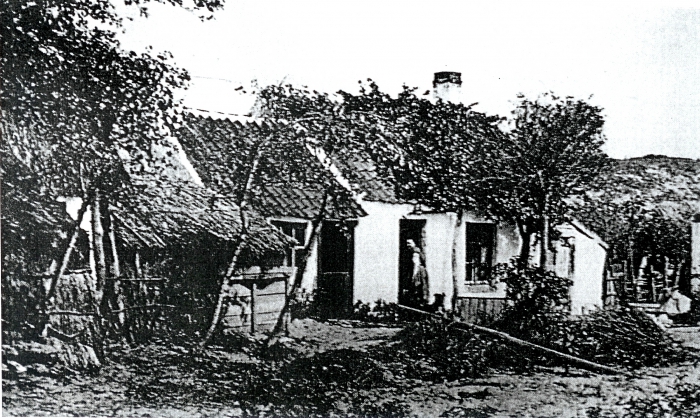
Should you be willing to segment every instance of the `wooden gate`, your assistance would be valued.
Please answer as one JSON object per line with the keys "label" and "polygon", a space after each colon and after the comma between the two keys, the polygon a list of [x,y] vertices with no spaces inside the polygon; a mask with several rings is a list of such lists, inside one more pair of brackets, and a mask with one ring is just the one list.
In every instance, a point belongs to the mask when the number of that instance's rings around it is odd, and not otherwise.
{"label": "wooden gate", "polygon": [[230,301],[227,311],[222,318],[223,327],[234,332],[248,332],[253,333],[271,330],[277,322],[285,304],[289,289],[289,272],[274,272],[272,273],[258,273],[244,274],[235,279],[229,281],[233,292],[230,296]]}

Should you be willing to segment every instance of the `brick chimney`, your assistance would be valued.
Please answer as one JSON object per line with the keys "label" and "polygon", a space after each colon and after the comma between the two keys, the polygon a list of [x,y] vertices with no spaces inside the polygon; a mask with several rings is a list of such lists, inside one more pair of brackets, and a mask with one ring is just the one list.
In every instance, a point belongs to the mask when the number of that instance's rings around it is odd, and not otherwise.
{"label": "brick chimney", "polygon": [[436,99],[440,99],[447,102],[460,103],[462,100],[461,93],[461,86],[462,84],[460,72],[444,71],[434,73],[433,90],[434,96]]}

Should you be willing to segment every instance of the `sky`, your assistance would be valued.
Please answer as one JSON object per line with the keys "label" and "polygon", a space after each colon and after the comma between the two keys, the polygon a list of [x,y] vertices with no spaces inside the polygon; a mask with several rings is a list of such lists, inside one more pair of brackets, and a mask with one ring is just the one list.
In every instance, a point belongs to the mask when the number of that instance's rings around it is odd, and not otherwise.
{"label": "sky", "polygon": [[157,4],[148,5],[149,18],[141,18],[135,9],[119,9],[132,18],[120,38],[125,48],[140,51],[151,45],[155,51],[171,51],[176,64],[188,70],[192,78],[190,89],[182,94],[187,107],[236,114],[247,113],[253,100],[235,89],[243,85],[247,93],[254,79],[260,85],[289,83],[331,93],[338,91],[358,92],[358,80],[374,79],[383,91],[396,94],[404,84],[424,90],[431,89],[434,71],[461,71],[464,104],[478,103],[475,110],[508,117],[519,92],[531,98],[548,91],[586,100],[604,109],[606,142],[605,151],[615,159],[657,154],[700,159],[700,6],[691,1],[627,2],[443,1],[287,0],[226,0],[225,7],[210,20],[201,21],[191,10]]}

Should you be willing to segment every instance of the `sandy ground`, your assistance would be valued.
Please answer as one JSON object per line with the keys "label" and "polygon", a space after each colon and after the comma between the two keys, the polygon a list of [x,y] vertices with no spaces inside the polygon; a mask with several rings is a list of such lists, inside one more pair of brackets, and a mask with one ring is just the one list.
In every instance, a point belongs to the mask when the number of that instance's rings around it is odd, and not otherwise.
{"label": "sandy ground", "polygon": [[[188,358],[186,349],[178,346],[162,347],[147,346],[134,349],[127,355],[136,360],[129,362],[109,362],[97,376],[83,375],[60,378],[26,375],[10,379],[3,377],[2,416],[64,416],[171,417],[240,416],[242,412],[234,395],[237,383],[234,373],[244,364],[257,361],[244,353],[214,348],[201,358],[186,366],[172,362],[174,358]],[[436,384],[422,381],[407,382],[401,389],[385,388],[373,390],[380,399],[392,398],[407,402],[411,407],[411,416],[437,417],[447,412],[450,416],[539,417],[584,417],[588,408],[596,406],[614,415],[621,413],[621,404],[633,397],[664,396],[679,379],[700,384],[700,368],[697,361],[671,367],[643,369],[630,376],[601,376],[577,370],[568,373],[562,369],[541,369],[529,375],[494,373],[483,378]],[[348,321],[326,323],[305,320],[292,323],[290,338],[295,347],[308,354],[345,348],[361,350],[390,339],[399,329],[383,327],[364,327]],[[700,348],[699,328],[672,329],[672,334],[689,347]],[[209,393],[218,389],[222,395],[212,401]],[[199,373],[206,368],[207,374]]]}

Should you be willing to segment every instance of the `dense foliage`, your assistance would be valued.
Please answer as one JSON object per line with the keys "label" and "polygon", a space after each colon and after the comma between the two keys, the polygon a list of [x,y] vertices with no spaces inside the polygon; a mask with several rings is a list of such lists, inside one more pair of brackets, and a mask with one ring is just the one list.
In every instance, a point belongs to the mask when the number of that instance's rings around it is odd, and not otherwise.
{"label": "dense foliage", "polygon": [[[484,186],[475,189],[475,199],[485,211],[501,219],[507,219],[516,224],[523,240],[520,262],[524,263],[529,257],[531,238],[535,232],[544,237],[543,246],[550,240],[551,227],[564,221],[571,211],[569,198],[583,193],[588,184],[607,168],[608,159],[602,149],[605,139],[602,133],[604,122],[601,108],[591,105],[585,101],[546,93],[534,100],[520,96],[511,120],[512,128],[506,140],[498,145],[495,155],[482,168],[482,178],[486,179]],[[548,252],[541,251],[541,262]]]}
{"label": "dense foliage", "polygon": [[498,144],[504,140],[504,133],[498,128],[502,118],[477,112],[470,106],[441,100],[433,101],[417,96],[415,88],[404,87],[403,91],[395,98],[383,93],[375,83],[369,82],[367,86],[363,85],[358,95],[342,93],[346,111],[361,120],[370,122],[376,132],[370,131],[364,142],[375,142],[375,149],[369,149],[378,165],[393,181],[398,194],[403,199],[420,203],[439,210],[454,210],[460,208],[472,208],[475,204],[473,190],[484,177],[477,170],[493,157]]}
{"label": "dense foliage", "polygon": [[[30,307],[45,309],[55,292],[57,281],[50,278],[62,274],[65,266],[86,265],[87,257],[80,253],[86,237],[65,214],[65,204],[57,205],[56,198],[77,196],[97,207],[97,195],[101,203],[92,218],[98,280],[94,298],[100,301],[107,274],[104,246],[111,226],[108,208],[119,200],[123,193],[137,194],[129,175],[170,166],[173,159],[167,138],[179,121],[175,91],[187,86],[187,72],[175,67],[168,53],[157,53],[151,50],[139,54],[121,49],[116,33],[123,29],[122,18],[111,1],[3,0],[0,9],[1,47],[3,51],[0,64],[2,117],[3,231],[3,308],[17,305],[9,298],[19,290],[35,298]],[[194,10],[211,13],[222,6],[221,0],[196,0],[193,5]],[[125,5],[135,5],[145,14],[148,1],[127,1]],[[37,273],[47,273],[44,282],[28,275]],[[179,0],[160,0],[164,3],[183,6]],[[169,150],[159,156],[155,149]],[[125,161],[131,162],[127,171]]]}
{"label": "dense foliage", "polygon": [[633,309],[601,310],[579,316],[571,316],[569,293],[572,280],[558,277],[554,274],[538,268],[532,269],[511,268],[506,271],[507,295],[514,302],[505,309],[494,327],[518,338],[599,363],[634,368],[664,364],[685,359],[684,353],[663,329],[644,313]]}
{"label": "dense foliage", "polygon": [[[532,235],[543,231],[546,217],[552,225],[562,222],[571,210],[570,197],[582,194],[586,186],[607,167],[608,161],[601,148],[604,142],[602,110],[583,101],[546,94],[535,100],[520,97],[512,116],[512,128],[508,133],[501,130],[504,119],[475,111],[471,106],[439,100],[433,101],[415,95],[415,89],[406,87],[395,98],[381,91],[375,82],[361,83],[359,95],[340,91],[336,97],[291,87],[268,87],[261,92],[262,106],[271,114],[301,124],[314,138],[330,138],[325,149],[342,168],[342,159],[353,159],[359,153],[374,164],[377,171],[393,187],[398,198],[423,204],[438,210],[477,210],[490,217],[516,223],[525,243],[530,244]],[[530,245],[524,245],[521,260],[528,259]],[[355,172],[348,170],[343,173],[353,185]]]}

